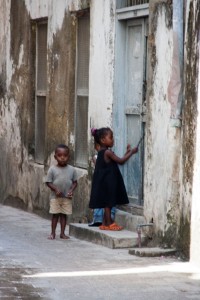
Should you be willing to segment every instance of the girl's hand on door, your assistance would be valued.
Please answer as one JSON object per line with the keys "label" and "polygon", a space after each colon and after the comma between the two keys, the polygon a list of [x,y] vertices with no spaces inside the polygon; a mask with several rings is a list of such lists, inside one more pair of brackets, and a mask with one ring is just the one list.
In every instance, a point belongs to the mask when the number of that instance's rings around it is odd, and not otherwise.
{"label": "girl's hand on door", "polygon": [[127,146],[127,152],[131,151],[131,147],[129,143]]}
{"label": "girl's hand on door", "polygon": [[138,152],[138,147],[136,147],[132,149],[132,154],[134,154]]}

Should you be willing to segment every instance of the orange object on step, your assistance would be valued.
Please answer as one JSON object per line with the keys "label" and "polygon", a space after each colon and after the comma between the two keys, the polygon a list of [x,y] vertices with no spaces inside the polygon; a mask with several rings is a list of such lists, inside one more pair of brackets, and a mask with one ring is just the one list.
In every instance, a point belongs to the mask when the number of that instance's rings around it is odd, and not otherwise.
{"label": "orange object on step", "polygon": [[117,223],[113,223],[107,227],[109,227],[108,231],[109,230],[114,231],[120,231],[124,228],[123,227],[116,224]]}

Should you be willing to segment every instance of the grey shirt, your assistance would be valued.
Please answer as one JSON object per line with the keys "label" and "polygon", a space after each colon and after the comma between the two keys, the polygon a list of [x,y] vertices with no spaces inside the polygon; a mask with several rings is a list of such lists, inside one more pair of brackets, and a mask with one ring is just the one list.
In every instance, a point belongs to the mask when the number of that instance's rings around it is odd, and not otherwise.
{"label": "grey shirt", "polygon": [[[64,194],[66,196],[73,182],[77,180],[77,173],[74,167],[70,165],[68,165],[64,167],[54,166],[52,166],[49,168],[45,182],[47,183],[47,182],[51,183],[55,186],[56,186],[58,190]],[[51,189],[50,199],[54,199],[56,198],[55,191],[54,193]]]}

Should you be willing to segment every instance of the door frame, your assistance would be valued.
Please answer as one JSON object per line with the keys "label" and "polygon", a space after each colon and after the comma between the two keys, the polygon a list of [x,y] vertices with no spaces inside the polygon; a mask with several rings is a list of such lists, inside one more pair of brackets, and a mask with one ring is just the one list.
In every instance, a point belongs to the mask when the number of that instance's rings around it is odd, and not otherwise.
{"label": "door frame", "polygon": [[[125,93],[126,89],[120,86],[122,81],[121,78],[125,78],[126,74],[124,63],[127,59],[126,46],[126,40],[127,36],[126,31],[128,27],[128,24],[134,23],[135,24],[143,22],[143,36],[147,38],[147,29],[148,19],[145,13],[145,17],[139,18],[133,18],[123,19],[123,21],[116,21],[116,35],[115,54],[115,70],[114,91],[113,120],[113,126],[115,138],[115,146],[114,150],[117,155],[121,156],[125,153],[126,127],[126,121],[124,109],[125,107]],[[145,133],[146,109],[146,100],[144,96],[145,91],[146,87],[147,69],[147,56],[144,55],[143,72],[144,79],[143,83],[142,92],[142,102],[140,114],[141,116],[141,135]],[[142,171],[141,186],[138,195],[140,198],[138,205],[143,205],[144,198],[143,195],[144,169],[144,139],[140,145],[140,154],[142,163],[141,165]],[[122,166],[120,168],[126,183],[126,167]],[[147,52],[147,40],[144,39],[144,52]],[[131,146],[136,146],[132,144]]]}

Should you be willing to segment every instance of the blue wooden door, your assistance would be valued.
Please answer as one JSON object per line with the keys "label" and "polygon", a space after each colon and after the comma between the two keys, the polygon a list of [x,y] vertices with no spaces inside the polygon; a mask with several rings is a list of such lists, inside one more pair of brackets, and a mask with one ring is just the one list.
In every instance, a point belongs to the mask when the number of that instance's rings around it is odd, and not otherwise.
{"label": "blue wooden door", "polygon": [[[125,152],[127,144],[129,144],[133,147],[136,146],[140,139],[145,134],[145,96],[146,76],[147,70],[146,66],[147,56],[147,19],[139,19],[129,20],[124,23],[120,23],[119,32],[118,50],[116,52],[116,78],[118,82],[116,85],[116,99],[114,113],[114,128],[116,131],[116,144],[115,151],[119,153]],[[130,158],[126,164],[121,168],[124,179],[130,202],[139,205],[143,205],[143,184],[144,162],[144,140],[141,141],[139,148],[139,152]]]}
{"label": "blue wooden door", "polygon": [[[125,124],[124,122],[125,130],[125,145],[128,144],[135,146],[144,134],[145,126],[144,128],[145,120],[144,118],[145,114],[145,97],[146,75],[146,59],[147,55],[146,46],[147,37],[146,32],[146,19],[138,19],[138,20],[127,21],[126,32],[126,51],[125,74],[125,103],[124,112]],[[144,140],[142,140],[139,147],[139,151],[136,155],[132,156],[125,166],[124,169],[124,178],[129,198],[131,202],[139,205],[143,205],[143,182],[144,160]]]}

